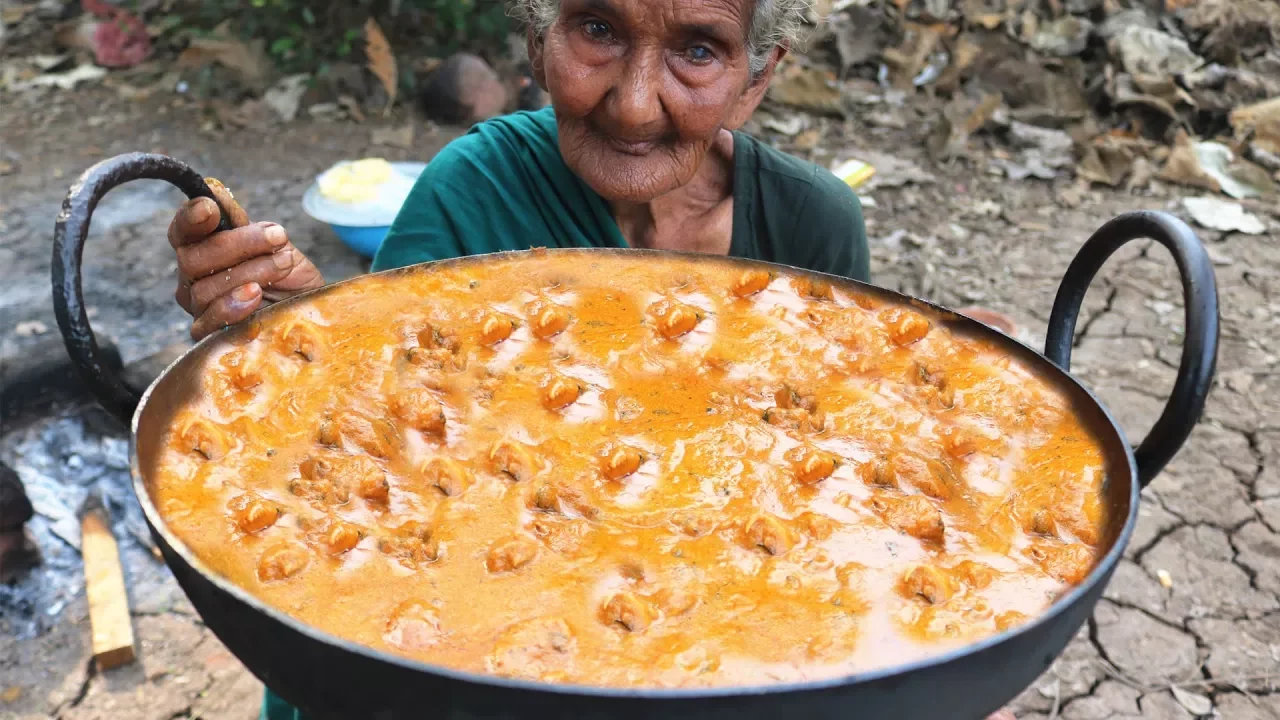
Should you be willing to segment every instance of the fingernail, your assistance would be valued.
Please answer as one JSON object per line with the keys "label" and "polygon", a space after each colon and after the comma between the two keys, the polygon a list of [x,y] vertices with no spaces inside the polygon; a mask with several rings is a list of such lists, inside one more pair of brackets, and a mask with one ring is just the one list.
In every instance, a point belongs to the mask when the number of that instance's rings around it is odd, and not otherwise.
{"label": "fingernail", "polygon": [[248,303],[252,301],[256,298],[258,290],[255,284],[251,283],[240,286],[231,293],[233,299],[240,303]]}
{"label": "fingernail", "polygon": [[293,264],[292,255],[292,250],[283,250],[273,254],[273,259],[277,268],[282,270],[290,268]]}
{"label": "fingernail", "polygon": [[273,247],[282,247],[287,241],[287,235],[283,227],[274,224],[265,228],[264,233],[267,242]]}
{"label": "fingernail", "polygon": [[199,224],[204,222],[210,217],[211,213],[209,206],[210,203],[205,201],[205,199],[201,199],[192,205],[189,211],[189,220],[194,224]]}

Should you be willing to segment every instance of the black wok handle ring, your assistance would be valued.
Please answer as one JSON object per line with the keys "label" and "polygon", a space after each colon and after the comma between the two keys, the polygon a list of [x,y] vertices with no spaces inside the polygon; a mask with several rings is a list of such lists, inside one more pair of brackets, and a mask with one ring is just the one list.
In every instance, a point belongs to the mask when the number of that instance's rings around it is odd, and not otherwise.
{"label": "black wok handle ring", "polygon": [[1115,251],[1132,240],[1150,238],[1167,248],[1175,259],[1183,287],[1185,314],[1185,330],[1181,361],[1171,395],[1160,417],[1135,452],[1139,484],[1145,487],[1179,450],[1201,417],[1215,372],[1219,335],[1219,307],[1213,265],[1204,247],[1191,228],[1177,218],[1162,212],[1141,211],[1122,214],[1105,224],[1086,242],[1070,265],[1057,293],[1048,326],[1045,356],[1065,371],[1069,371],[1075,326],[1084,297],[1094,276]]}
{"label": "black wok handle ring", "polygon": [[[105,160],[86,170],[70,188],[56,222],[52,263],[53,298],[57,320],[72,362],[101,405],[128,426],[140,399],[140,395],[127,386],[116,372],[104,364],[85,307],[81,280],[82,258],[93,212],[101,199],[115,187],[137,179],[158,179],[171,183],[191,198],[204,197],[217,200],[200,174],[184,163],[163,155],[131,152]],[[223,213],[219,229],[229,229],[227,213]]]}

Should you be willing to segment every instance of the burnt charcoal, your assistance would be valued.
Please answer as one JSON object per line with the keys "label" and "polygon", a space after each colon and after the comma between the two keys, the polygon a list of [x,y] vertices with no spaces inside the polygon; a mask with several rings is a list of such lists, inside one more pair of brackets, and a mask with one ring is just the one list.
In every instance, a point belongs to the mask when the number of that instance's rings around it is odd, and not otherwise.
{"label": "burnt charcoal", "polygon": [[25,489],[16,471],[15,471],[0,461],[0,534],[15,532],[20,532],[24,524],[33,516],[34,512],[32,505],[26,494]]}
{"label": "burnt charcoal", "polygon": [[9,583],[19,578],[22,573],[39,565],[41,558],[39,551],[29,533],[20,529],[11,531],[0,531],[0,583]]}

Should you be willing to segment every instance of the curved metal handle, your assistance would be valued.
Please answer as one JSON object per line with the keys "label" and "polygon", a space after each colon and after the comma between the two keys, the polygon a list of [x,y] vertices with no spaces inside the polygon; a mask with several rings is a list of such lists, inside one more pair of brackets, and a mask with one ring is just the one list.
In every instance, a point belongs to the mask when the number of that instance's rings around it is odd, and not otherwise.
{"label": "curved metal handle", "polygon": [[[131,152],[105,160],[86,170],[70,188],[56,222],[52,263],[53,297],[57,321],[73,364],[102,406],[128,426],[141,397],[126,385],[118,374],[102,361],[95,335],[90,325],[84,302],[81,279],[82,257],[92,215],[99,201],[113,188],[137,179],[158,179],[171,183],[191,198],[201,197],[216,198],[201,175],[184,163],[163,155]],[[228,214],[223,212],[219,229],[230,229]]]}
{"label": "curved metal handle", "polygon": [[1212,263],[1203,245],[1189,226],[1170,214],[1160,212],[1141,211],[1122,214],[1105,224],[1086,242],[1070,265],[1058,290],[1049,322],[1045,351],[1047,359],[1069,372],[1075,326],[1084,297],[1093,278],[1109,257],[1124,244],[1136,239],[1150,238],[1167,248],[1176,261],[1184,291],[1185,329],[1182,355],[1174,387],[1162,414],[1135,452],[1139,484],[1145,488],[1179,450],[1201,417],[1215,371],[1219,336],[1219,314],[1216,284]]}

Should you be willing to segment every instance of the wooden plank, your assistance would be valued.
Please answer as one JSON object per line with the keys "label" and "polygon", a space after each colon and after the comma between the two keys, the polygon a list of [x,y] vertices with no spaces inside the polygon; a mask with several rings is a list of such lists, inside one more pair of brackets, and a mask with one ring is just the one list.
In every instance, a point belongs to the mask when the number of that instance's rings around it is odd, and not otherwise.
{"label": "wooden plank", "polygon": [[106,670],[132,662],[135,657],[134,638],[123,573],[116,541],[103,514],[96,510],[88,510],[82,517],[82,552],[91,625],[93,655],[100,670]]}

